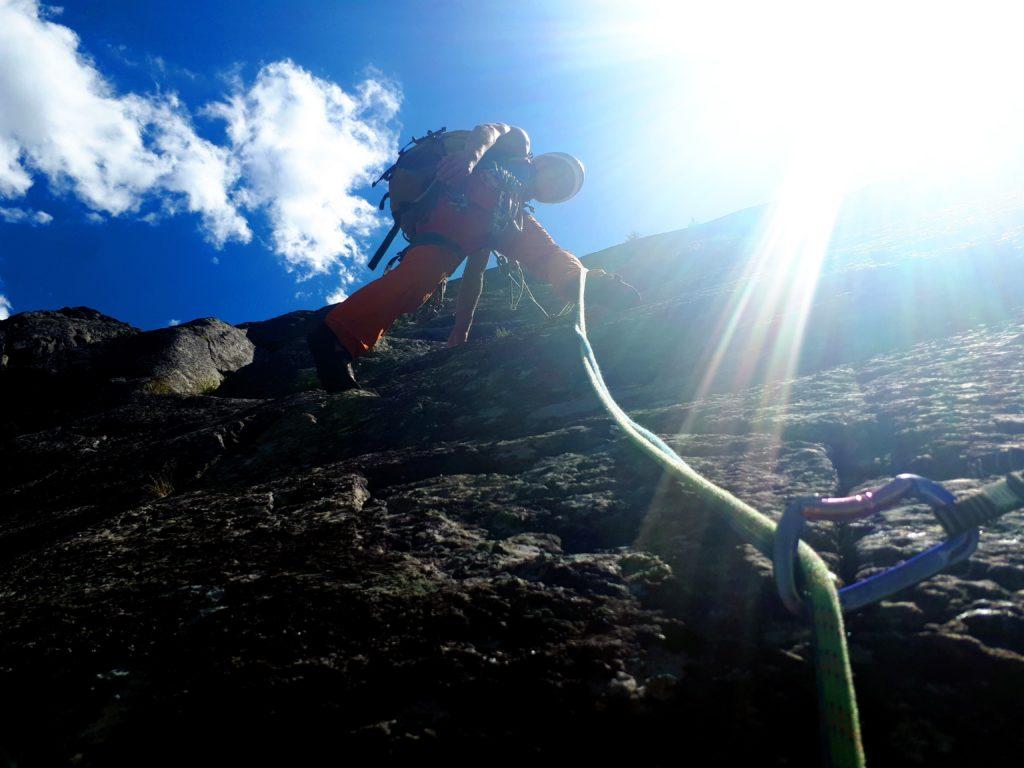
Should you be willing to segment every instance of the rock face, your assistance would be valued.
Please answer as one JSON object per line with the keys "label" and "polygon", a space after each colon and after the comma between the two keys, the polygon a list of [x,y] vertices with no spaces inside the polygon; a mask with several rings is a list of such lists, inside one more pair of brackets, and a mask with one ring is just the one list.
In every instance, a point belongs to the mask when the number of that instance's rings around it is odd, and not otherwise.
{"label": "rock face", "polygon": [[[0,323],[8,359],[0,387],[11,387],[18,369],[47,377],[51,390],[21,391],[17,410],[7,400],[0,447],[0,748],[18,765],[79,765],[407,763],[427,758],[455,765],[635,761],[661,765],[697,754],[719,764],[811,765],[820,763],[809,631],[775,598],[769,565],[626,443],[606,419],[582,372],[571,319],[549,320],[530,303],[510,312],[506,277],[491,271],[472,344],[444,349],[454,301],[401,323],[357,370],[368,389],[330,396],[317,388],[304,338],[326,309],[232,327],[211,319],[145,334],[86,310],[28,313]],[[1024,462],[1024,292],[1016,291],[1024,249],[1024,206],[995,209],[981,224],[976,211],[864,229],[843,218],[814,300],[799,362],[775,366],[772,329],[785,329],[788,313],[739,315],[725,345],[722,314],[735,312],[739,277],[767,213],[756,211],[594,255],[645,288],[648,302],[623,316],[593,321],[591,334],[607,379],[624,407],[712,480],[774,517],[792,496],[855,492],[904,471],[920,471],[960,494]],[[873,765],[989,765],[1024,748],[1019,722],[1024,673],[1024,525],[1018,512],[988,527],[972,560],[847,618],[867,753]],[[910,504],[854,525],[814,524],[808,539],[845,582],[870,575],[938,541],[942,533],[926,510]],[[46,398],[84,381],[80,396],[57,410]],[[544,287],[533,286],[542,305],[559,310]],[[754,295],[771,276],[750,276]]]}
{"label": "rock face", "polygon": [[133,389],[158,394],[178,394],[187,395],[209,393],[219,388],[226,375],[252,363],[254,347],[243,331],[214,318],[204,318],[180,325],[149,332],[108,345],[95,365],[110,378],[124,378]]}
{"label": "rock face", "polygon": [[80,307],[49,311],[25,312],[0,323],[0,370],[30,369],[58,373],[64,371],[87,349],[111,339],[130,337],[138,333],[138,329],[86,307]]}
{"label": "rock face", "polygon": [[254,347],[243,331],[214,318],[200,319],[186,324],[142,333],[127,325],[87,308],[19,314],[0,323],[0,343],[7,350],[4,354],[5,366],[0,369],[0,394],[9,412],[0,425],[0,435],[11,435],[58,424],[71,417],[117,405],[133,392],[160,394],[201,394],[216,391],[228,374],[252,364]]}

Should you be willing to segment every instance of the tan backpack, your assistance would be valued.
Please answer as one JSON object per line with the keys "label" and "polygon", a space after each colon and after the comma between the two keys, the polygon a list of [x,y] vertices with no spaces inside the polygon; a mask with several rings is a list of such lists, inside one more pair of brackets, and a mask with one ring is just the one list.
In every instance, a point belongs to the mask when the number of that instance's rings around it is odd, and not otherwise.
{"label": "tan backpack", "polygon": [[436,131],[429,131],[421,138],[414,137],[399,152],[399,159],[373,182],[373,188],[382,181],[388,183],[388,191],[382,198],[378,207],[381,211],[389,197],[394,224],[368,265],[371,270],[375,269],[386,252],[400,229],[404,229],[408,239],[414,231],[414,220],[430,194],[438,163],[446,154],[459,151],[464,147],[469,131],[448,131],[444,126]]}
{"label": "tan backpack", "polygon": [[[372,186],[384,181],[388,182],[388,191],[381,200],[378,208],[383,211],[385,202],[390,198],[394,224],[368,264],[371,270],[375,269],[400,230],[411,243],[416,236],[417,222],[429,212],[442,192],[441,185],[434,184],[438,164],[443,157],[463,150],[472,132],[465,130],[449,131],[443,127],[437,131],[428,131],[426,135],[419,138],[415,137],[399,151],[399,158],[394,164],[382,173]],[[452,242],[444,242],[445,247],[453,247]],[[438,240],[441,236],[431,235],[432,240]],[[426,242],[420,237],[416,242]]]}

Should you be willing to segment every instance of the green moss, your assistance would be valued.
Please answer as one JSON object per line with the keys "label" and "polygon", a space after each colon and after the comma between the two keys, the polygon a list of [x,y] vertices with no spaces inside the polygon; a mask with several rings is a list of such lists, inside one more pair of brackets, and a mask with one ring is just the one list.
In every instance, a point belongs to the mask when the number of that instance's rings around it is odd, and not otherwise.
{"label": "green moss", "polygon": [[640,551],[628,553],[618,561],[623,577],[628,581],[649,581],[660,582],[672,575],[671,567],[655,555]]}
{"label": "green moss", "polygon": [[[182,394],[181,379],[176,380],[168,378],[154,378],[144,384],[141,389],[146,393],[158,395]],[[187,389],[192,393],[202,395],[209,395],[215,393],[221,386],[222,380],[218,378],[192,383]]]}
{"label": "green moss", "polygon": [[297,374],[291,387],[295,393],[318,389],[321,385],[315,369],[300,369]]}
{"label": "green moss", "polygon": [[177,391],[173,389],[169,381],[165,379],[152,379],[141,388],[146,392],[150,394],[160,395],[173,394]]}
{"label": "green moss", "polygon": [[438,580],[426,576],[420,573],[402,570],[378,577],[365,591],[383,597],[390,597],[402,599],[419,599],[435,593],[442,587]]}

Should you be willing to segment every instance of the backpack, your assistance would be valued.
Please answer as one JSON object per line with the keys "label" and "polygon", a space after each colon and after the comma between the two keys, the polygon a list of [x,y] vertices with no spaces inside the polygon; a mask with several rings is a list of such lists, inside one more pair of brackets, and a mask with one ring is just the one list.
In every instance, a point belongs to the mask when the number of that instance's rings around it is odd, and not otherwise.
{"label": "backpack", "polygon": [[396,218],[401,218],[402,210],[422,196],[433,179],[438,164],[445,155],[459,152],[464,148],[470,132],[463,130],[449,132],[443,127],[437,131],[428,131],[426,135],[420,138],[413,137],[411,141],[400,150],[398,160],[381,175],[374,184],[384,181],[388,182],[389,188],[379,207],[382,211],[384,201],[390,197],[392,213]]}
{"label": "backpack", "polygon": [[[464,148],[471,131],[464,130],[450,131],[443,127],[419,138],[414,137],[400,150],[398,159],[373,182],[372,187],[383,181],[388,183],[388,191],[381,199],[378,208],[383,212],[385,203],[389,198],[394,224],[368,264],[371,271],[375,269],[398,233],[402,231],[407,240],[415,244],[429,240],[451,248],[453,243],[439,241],[445,239],[438,235],[423,236],[417,240],[414,236],[417,220],[432,209],[442,191],[439,185],[434,185],[437,165],[445,155],[459,152]],[[495,164],[494,169],[507,185],[515,186],[519,183]],[[521,199],[516,206],[509,200],[503,215],[518,216]],[[389,267],[401,259],[403,252],[389,263]]]}
{"label": "backpack", "polygon": [[375,180],[371,188],[382,182],[388,183],[388,190],[379,202],[378,209],[382,211],[389,197],[394,224],[368,264],[370,269],[374,270],[402,227],[403,215],[406,219],[406,233],[414,229],[411,224],[417,206],[426,202],[436,170],[437,164],[445,154],[461,150],[465,143],[467,131],[448,132],[445,126],[436,131],[428,130],[426,135],[420,138],[414,137],[400,150],[398,159]]}

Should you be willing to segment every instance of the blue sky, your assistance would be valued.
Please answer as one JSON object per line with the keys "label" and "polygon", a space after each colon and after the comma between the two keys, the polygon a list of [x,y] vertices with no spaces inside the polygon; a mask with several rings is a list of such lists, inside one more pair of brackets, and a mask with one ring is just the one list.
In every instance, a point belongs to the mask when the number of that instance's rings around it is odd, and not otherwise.
{"label": "blue sky", "polygon": [[[825,16],[819,4],[721,4],[576,2],[317,2],[116,0],[64,2],[59,10],[26,0],[0,1],[0,313],[85,304],[147,329],[211,314],[236,323],[322,305],[341,288],[349,292],[373,276],[360,265],[387,227],[371,210],[381,195],[364,182],[413,132],[499,120],[525,127],[537,151],[564,150],[579,155],[588,166],[588,184],[573,202],[539,209],[538,216],[562,245],[582,255],[621,241],[632,231],[648,234],[680,228],[774,198],[797,178],[814,189],[826,178],[849,185],[927,169],[949,178],[1003,172],[1019,160],[1020,103],[997,74],[1017,63],[991,37],[1015,28],[1005,18],[980,12],[969,20],[909,1],[905,13],[838,4]],[[972,119],[952,118],[949,103]]]}

